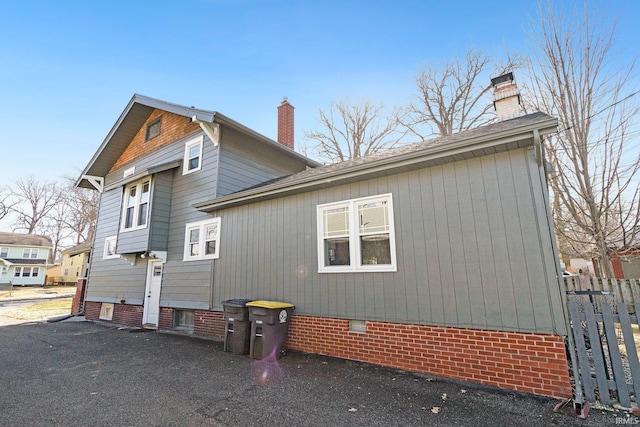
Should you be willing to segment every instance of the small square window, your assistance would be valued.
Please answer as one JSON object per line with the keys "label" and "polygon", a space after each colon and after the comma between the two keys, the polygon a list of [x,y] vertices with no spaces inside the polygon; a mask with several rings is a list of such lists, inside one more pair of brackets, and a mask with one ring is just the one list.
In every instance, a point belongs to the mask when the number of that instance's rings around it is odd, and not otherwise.
{"label": "small square window", "polygon": [[[117,236],[106,237],[103,255],[104,260],[105,259],[114,258],[120,257],[116,254],[116,250]],[[66,276],[69,273],[65,273]]]}
{"label": "small square window", "polygon": [[175,310],[175,319],[174,324],[175,328],[180,329],[193,330],[194,324],[194,312],[191,310]]}
{"label": "small square window", "polygon": [[145,142],[150,140],[160,135],[161,133],[162,117],[160,117],[151,122],[147,125],[146,133]]}

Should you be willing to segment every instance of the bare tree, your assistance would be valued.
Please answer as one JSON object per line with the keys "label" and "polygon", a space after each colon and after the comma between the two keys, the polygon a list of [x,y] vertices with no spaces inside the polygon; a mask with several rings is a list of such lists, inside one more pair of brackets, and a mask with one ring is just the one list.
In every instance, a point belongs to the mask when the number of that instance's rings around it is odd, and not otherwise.
{"label": "bare tree", "polygon": [[93,241],[98,210],[100,193],[94,190],[74,187],[75,177],[63,177],[66,182],[65,203],[67,210],[67,214],[62,218],[64,226],[73,232],[75,244]]}
{"label": "bare tree", "polygon": [[73,231],[66,226],[66,220],[70,210],[64,202],[62,202],[57,204],[54,208],[50,210],[47,216],[46,216],[38,227],[38,233],[46,236],[50,238],[53,245],[48,262],[52,263],[59,259],[61,254],[60,253],[66,241],[73,236]]}
{"label": "bare tree", "polygon": [[640,166],[638,154],[631,151],[629,143],[632,137],[633,119],[639,112],[638,104],[630,100],[635,61],[621,66],[619,57],[614,58],[613,43],[616,24],[608,25],[604,14],[588,8],[585,1],[581,10],[573,9],[567,13],[553,9],[559,4],[550,2],[539,9],[539,24],[531,34],[534,54],[527,88],[529,106],[559,117],[559,133],[548,141],[545,148],[554,167],[555,175],[551,183],[555,199],[553,206],[557,234],[562,243],[584,257],[594,257],[600,260],[601,273],[609,277],[613,276],[610,260],[610,250],[625,248],[637,243],[640,209],[637,179]]}
{"label": "bare tree", "polygon": [[14,182],[14,188],[11,189],[11,194],[14,204],[10,209],[17,217],[14,223],[14,230],[26,230],[28,234],[33,234],[50,212],[53,209],[63,200],[64,193],[61,187],[58,183],[47,180],[38,181],[35,177],[31,176],[25,179],[20,179]]}
{"label": "bare tree", "polygon": [[494,109],[487,95],[491,89],[490,78],[504,73],[522,65],[522,61],[518,55],[508,57],[505,63],[497,63],[490,56],[479,50],[469,49],[463,62],[456,58],[449,61],[441,67],[426,66],[415,79],[418,91],[415,102],[409,104],[397,118],[410,133],[422,139],[429,137],[449,135],[488,123],[495,117]]}
{"label": "bare tree", "polygon": [[393,147],[398,144],[401,137],[397,135],[399,124],[394,118],[394,114],[384,115],[385,107],[381,105],[376,105],[368,100],[363,100],[353,103],[347,98],[331,103],[329,111],[319,110],[319,122],[323,125],[324,130],[305,131],[306,138],[317,142],[315,149],[320,159],[334,163],[369,155]]}
{"label": "bare tree", "polygon": [[10,212],[14,204],[10,199],[11,193],[7,188],[0,188],[0,220],[6,217]]}

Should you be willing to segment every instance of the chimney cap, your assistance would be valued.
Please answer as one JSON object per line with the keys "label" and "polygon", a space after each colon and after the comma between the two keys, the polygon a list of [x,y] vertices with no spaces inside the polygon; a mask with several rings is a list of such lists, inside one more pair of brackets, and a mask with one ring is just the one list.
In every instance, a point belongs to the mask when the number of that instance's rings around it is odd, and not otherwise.
{"label": "chimney cap", "polygon": [[495,87],[504,83],[511,82],[514,80],[513,72],[510,72],[491,79],[491,83],[493,87]]}

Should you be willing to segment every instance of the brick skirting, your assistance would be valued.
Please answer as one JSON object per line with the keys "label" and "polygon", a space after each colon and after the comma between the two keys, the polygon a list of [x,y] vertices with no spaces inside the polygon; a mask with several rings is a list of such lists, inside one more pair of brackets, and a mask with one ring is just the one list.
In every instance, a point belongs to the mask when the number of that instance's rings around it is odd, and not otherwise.
{"label": "brick skirting", "polygon": [[491,385],[513,390],[561,398],[571,397],[572,393],[563,337],[558,335],[482,330],[366,321],[366,333],[349,332],[349,320],[295,315],[291,319],[287,344],[290,349],[354,360],[428,374]]}
{"label": "brick skirting", "polygon": [[[366,321],[366,332],[354,332],[349,330],[349,320],[297,315],[292,315],[286,347],[294,350],[365,362],[410,371],[496,386],[501,388],[560,398],[570,398],[572,394],[563,337],[557,335],[498,331]],[[224,325],[223,312],[216,311],[194,310],[194,336],[224,338]],[[141,327],[142,306],[115,304],[113,322],[134,327]],[[159,326],[160,330],[173,330],[174,309],[161,307]],[[98,320],[101,303],[87,302],[84,315],[90,320]]]}

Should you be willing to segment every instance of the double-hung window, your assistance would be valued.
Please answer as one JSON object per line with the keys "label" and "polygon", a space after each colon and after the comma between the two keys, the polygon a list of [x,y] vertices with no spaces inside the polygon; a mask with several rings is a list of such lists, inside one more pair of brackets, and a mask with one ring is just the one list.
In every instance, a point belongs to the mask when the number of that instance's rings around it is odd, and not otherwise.
{"label": "double-hung window", "polygon": [[219,257],[220,229],[220,217],[210,219],[186,224],[184,254],[184,261],[208,259],[215,259]]}
{"label": "double-hung window", "polygon": [[32,248],[26,248],[24,249],[23,250],[23,259],[36,259],[38,255],[38,249]]}
{"label": "double-hung window", "polygon": [[7,258],[8,256],[8,252],[9,248],[7,247],[4,247],[0,248],[0,258]]}
{"label": "double-hung window", "polygon": [[122,231],[126,231],[140,229],[146,227],[147,223],[150,199],[151,183],[151,179],[147,178],[143,180],[129,185],[125,189],[123,205]]}
{"label": "double-hung window", "polygon": [[199,136],[186,142],[185,145],[185,149],[183,165],[183,175],[200,170],[202,165],[203,140],[203,136]]}
{"label": "double-hung window", "polygon": [[386,194],[377,196],[355,199],[321,205],[317,206],[319,273],[362,271],[397,271],[392,195]]}

